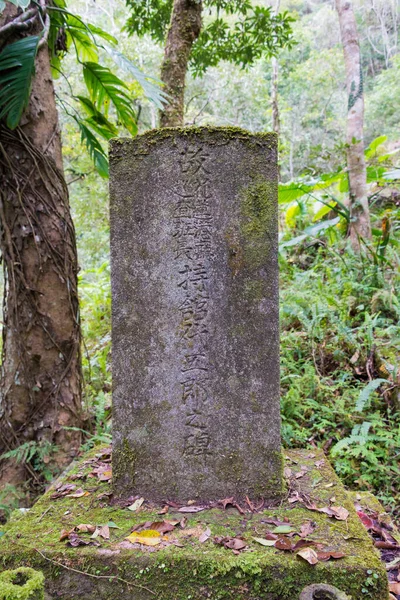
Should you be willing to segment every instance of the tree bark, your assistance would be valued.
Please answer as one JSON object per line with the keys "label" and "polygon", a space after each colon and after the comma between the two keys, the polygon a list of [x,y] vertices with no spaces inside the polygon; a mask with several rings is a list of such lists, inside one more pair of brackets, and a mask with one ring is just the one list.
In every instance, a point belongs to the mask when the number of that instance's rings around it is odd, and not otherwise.
{"label": "tree bark", "polygon": [[[0,454],[16,448],[27,442],[51,444],[54,451],[48,460],[48,469],[55,471],[64,468],[78,452],[81,432],[68,430],[64,427],[81,427],[81,389],[80,330],[77,288],[77,251],[62,163],[61,142],[48,48],[46,43],[38,52],[29,104],[18,128],[12,131],[0,122],[0,246],[4,269],[3,332],[3,357],[0,386]],[[13,459],[4,459],[0,464],[0,489],[6,484],[18,485],[29,480],[40,483],[40,475],[35,473],[32,464],[18,464]],[[16,9],[8,7],[0,20],[0,26],[16,16]],[[7,43],[17,40],[16,36]]]}
{"label": "tree bark", "polygon": [[363,77],[359,44],[356,23],[351,0],[336,0],[336,7],[338,14],[345,62],[346,78],[346,84],[348,96],[347,131],[347,160],[349,183],[349,194],[348,207],[350,211],[351,218],[349,231],[351,243],[355,251],[360,251],[360,243],[362,239],[367,240],[371,239],[371,227],[367,193],[366,174],[366,168],[363,137],[364,113]]}
{"label": "tree bark", "polygon": [[202,0],[174,0],[170,24],[167,37],[161,72],[161,78],[165,85],[164,91],[169,95],[169,102],[161,113],[160,122],[161,127],[171,127],[182,126],[184,121],[184,98],[186,74],[191,51],[193,44],[199,36],[202,23]]}

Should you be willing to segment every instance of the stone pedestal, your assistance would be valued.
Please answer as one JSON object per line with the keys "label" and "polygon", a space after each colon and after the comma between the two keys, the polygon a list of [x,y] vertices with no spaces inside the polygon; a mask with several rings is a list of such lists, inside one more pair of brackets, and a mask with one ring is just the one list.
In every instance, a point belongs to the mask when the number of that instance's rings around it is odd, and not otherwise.
{"label": "stone pedestal", "polygon": [[282,496],[279,396],[278,269],[277,256],[277,146],[275,134],[251,134],[238,129],[214,128],[162,129],[132,139],[111,142],[110,167],[112,285],[113,459],[114,492],[121,497],[136,493],[155,500],[210,500],[232,496],[270,499]]}

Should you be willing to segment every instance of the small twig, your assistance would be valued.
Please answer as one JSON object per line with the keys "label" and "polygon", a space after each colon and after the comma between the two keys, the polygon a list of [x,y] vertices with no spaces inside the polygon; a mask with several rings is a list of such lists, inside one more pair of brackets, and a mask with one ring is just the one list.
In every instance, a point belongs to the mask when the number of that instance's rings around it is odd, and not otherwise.
{"label": "small twig", "polygon": [[96,579],[106,579],[108,580],[113,579],[134,587],[136,587],[145,590],[151,594],[156,596],[155,592],[154,592],[145,586],[136,583],[130,582],[118,576],[112,575],[96,575],[83,571],[75,569],[64,564],[58,561],[53,560],[46,556],[40,551],[36,547],[34,550],[39,554],[46,560],[67,570]]}
{"label": "small twig", "polygon": [[49,506],[42,514],[37,521],[38,522],[40,522],[43,518],[53,507],[51,506]]}

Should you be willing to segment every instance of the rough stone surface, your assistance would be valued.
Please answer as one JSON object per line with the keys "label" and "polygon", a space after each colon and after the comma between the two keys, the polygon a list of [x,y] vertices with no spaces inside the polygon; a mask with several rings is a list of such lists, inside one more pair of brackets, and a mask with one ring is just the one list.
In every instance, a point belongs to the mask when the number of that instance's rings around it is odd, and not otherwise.
{"label": "rough stone surface", "polygon": [[111,145],[110,165],[112,288],[114,491],[121,496],[139,494],[151,499],[206,500],[228,497],[274,498],[282,494],[280,438],[277,228],[277,164],[275,134],[253,135],[239,129],[213,128],[162,129],[131,140],[115,140]]}
{"label": "rough stone surface", "polygon": [[[278,506],[252,513],[246,502],[241,503],[242,515],[236,508],[219,506],[193,514],[186,513],[187,523],[183,529],[179,523],[185,513],[170,508],[168,514],[159,515],[160,507],[147,501],[135,512],[108,502],[112,484],[90,476],[100,460],[110,456],[103,449],[95,448],[75,465],[57,484],[58,491],[75,484],[74,494],[81,487],[85,495],[54,498],[55,488],[50,489],[25,515],[16,510],[8,523],[1,528],[4,534],[0,538],[0,570],[26,566],[41,570],[45,576],[46,600],[206,600],[298,600],[305,587],[314,584],[327,584],[339,589],[352,600],[389,600],[386,569],[355,511],[352,498],[345,490],[320,450],[285,451],[292,489],[320,508],[328,506],[334,495],[336,505],[346,508],[350,514],[345,521],[338,521],[323,513],[308,510],[304,504],[284,501]],[[298,534],[303,524],[313,521],[315,530],[307,536],[308,542],[320,543],[320,549],[344,553],[344,558],[311,565],[294,553],[260,545],[254,538],[265,538],[266,532],[275,530],[273,520],[289,522]],[[168,540],[155,547],[129,543],[125,538],[140,525],[165,520],[178,524],[166,536]],[[110,539],[99,537],[92,541],[90,533],[79,533],[82,542],[101,544],[70,547],[66,539],[60,540],[61,530],[70,531],[81,524],[104,525],[111,522]],[[248,546],[239,555],[215,542],[215,537],[240,536]],[[210,538],[202,543],[198,536],[209,528]],[[296,533],[292,539],[293,543],[300,539]]]}

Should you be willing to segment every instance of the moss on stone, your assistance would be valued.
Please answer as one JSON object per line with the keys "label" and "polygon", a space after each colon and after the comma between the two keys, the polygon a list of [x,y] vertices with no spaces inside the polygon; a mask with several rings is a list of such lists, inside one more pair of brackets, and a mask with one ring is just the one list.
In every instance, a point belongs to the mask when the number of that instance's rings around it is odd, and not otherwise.
{"label": "moss on stone", "polygon": [[[328,505],[330,497],[335,496],[335,504],[346,507],[351,514],[346,522],[330,519],[324,514],[309,511],[303,505],[282,503],[278,508],[268,508],[261,513],[240,515],[235,509],[213,509],[189,515],[186,529],[209,527],[213,536],[241,535],[249,548],[238,556],[210,540],[203,545],[194,537],[184,537],[185,530],[173,532],[182,547],[170,546],[150,549],[136,545],[128,549],[121,543],[136,524],[165,518],[157,515],[159,507],[150,506],[135,513],[106,503],[104,493],[110,491],[110,484],[90,478],[78,485],[91,492],[88,497],[51,499],[52,490],[45,494],[23,518],[17,512],[5,528],[5,534],[0,540],[0,564],[4,569],[22,565],[41,569],[46,575],[46,587],[49,593],[62,593],[58,597],[70,600],[79,596],[81,600],[116,599],[123,597],[127,600],[146,600],[156,597],[165,600],[204,600],[205,596],[217,600],[253,600],[293,600],[307,584],[324,582],[337,587],[356,600],[361,597],[376,600],[388,600],[386,572],[364,528],[355,513],[352,501],[327,463],[317,468],[314,463],[322,458],[318,451],[315,457],[307,459],[307,452],[286,451],[289,466],[294,472],[306,465],[308,473],[296,481],[300,492],[309,495],[318,506]],[[310,538],[323,542],[325,547],[346,553],[345,559],[310,566],[295,555],[258,545],[253,538],[263,536],[272,526],[265,523],[265,517],[286,518],[298,529],[306,520],[313,520],[317,526]],[[101,540],[101,547],[88,546],[72,548],[59,541],[61,529],[70,529],[81,523],[103,525],[112,520],[120,529],[111,529],[111,540]],[[80,463],[69,472],[66,482],[74,481],[77,474],[90,472],[91,466]],[[170,511],[166,519],[178,519],[183,515]],[[155,596],[143,588],[151,589]]]}
{"label": "moss on stone", "polygon": [[16,569],[3,571],[0,575],[0,600],[44,600],[44,578],[43,573],[28,567],[20,567]]}

